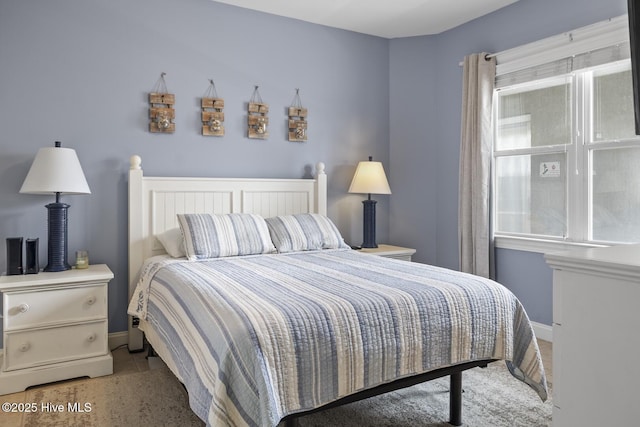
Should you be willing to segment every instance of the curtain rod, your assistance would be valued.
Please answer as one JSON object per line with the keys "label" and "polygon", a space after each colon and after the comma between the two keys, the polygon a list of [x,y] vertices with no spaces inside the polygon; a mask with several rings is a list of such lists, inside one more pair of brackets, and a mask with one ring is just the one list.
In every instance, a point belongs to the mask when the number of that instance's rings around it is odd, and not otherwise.
{"label": "curtain rod", "polygon": [[[489,54],[485,54],[484,59],[488,61],[493,58],[497,56],[497,54],[496,53],[493,53]],[[462,66],[464,65],[464,61],[462,61],[457,65]]]}

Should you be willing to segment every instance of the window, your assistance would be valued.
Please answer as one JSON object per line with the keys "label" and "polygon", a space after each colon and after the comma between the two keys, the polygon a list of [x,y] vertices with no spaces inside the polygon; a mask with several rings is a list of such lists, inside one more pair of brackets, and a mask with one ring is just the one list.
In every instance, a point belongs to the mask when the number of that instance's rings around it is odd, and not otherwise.
{"label": "window", "polygon": [[563,238],[567,230],[567,190],[566,181],[567,147],[571,145],[571,99],[572,85],[570,79],[562,78],[521,85],[519,87],[501,90],[497,94],[497,126],[494,149],[495,189],[496,198],[495,211],[495,233],[509,233]]}
{"label": "window", "polygon": [[635,135],[631,76],[628,45],[617,43],[595,49],[585,49],[583,44],[581,52],[573,53],[566,46],[561,57],[504,73],[497,73],[494,101],[493,206],[494,233],[497,240],[509,238],[521,241],[546,241],[585,244],[604,244],[640,242],[640,137]]}
{"label": "window", "polygon": [[635,136],[632,95],[632,84],[629,59],[580,70],[568,74],[501,88],[496,90],[494,161],[494,227],[496,235],[509,235],[567,241],[604,243],[640,242],[640,138]]}

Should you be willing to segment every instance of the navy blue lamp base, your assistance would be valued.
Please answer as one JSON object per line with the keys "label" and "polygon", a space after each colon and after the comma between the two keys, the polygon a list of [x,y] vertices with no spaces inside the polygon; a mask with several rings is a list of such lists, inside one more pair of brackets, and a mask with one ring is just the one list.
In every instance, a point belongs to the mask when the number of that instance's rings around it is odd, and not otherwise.
{"label": "navy blue lamp base", "polygon": [[72,269],[67,260],[67,227],[68,209],[70,205],[57,202],[46,205],[48,212],[48,264],[43,270],[49,272],[57,272]]}
{"label": "navy blue lamp base", "polygon": [[363,201],[363,210],[364,214],[363,219],[363,242],[361,246],[363,248],[377,248],[376,239],[376,201],[369,199]]}

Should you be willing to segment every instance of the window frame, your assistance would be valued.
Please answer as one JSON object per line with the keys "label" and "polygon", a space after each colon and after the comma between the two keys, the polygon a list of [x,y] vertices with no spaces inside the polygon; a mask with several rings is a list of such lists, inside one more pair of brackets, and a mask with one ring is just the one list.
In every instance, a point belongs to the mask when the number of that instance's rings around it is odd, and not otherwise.
{"label": "window frame", "polygon": [[[522,92],[525,87],[527,91],[552,86],[557,82],[566,81],[570,85],[570,109],[571,127],[570,143],[524,148],[492,150],[492,218],[492,227],[495,246],[501,248],[540,252],[562,250],[577,246],[584,247],[602,247],[622,243],[610,241],[593,239],[593,153],[598,150],[611,149],[636,148],[640,147],[640,136],[599,141],[594,138],[594,75],[601,70],[606,74],[613,74],[630,69],[630,60],[626,59],[572,72],[568,74],[495,89],[494,94],[493,116],[496,121],[499,116],[498,93],[506,94]],[[556,236],[496,231],[497,219],[496,160],[501,157],[546,154],[551,153],[566,153],[566,180],[565,184],[566,200],[566,231],[564,236]],[[499,124],[494,122],[494,137],[497,141]]]}
{"label": "window frame", "polygon": [[[492,216],[492,228],[497,247],[504,247],[508,241],[511,248],[522,240],[522,247],[519,246],[515,249],[530,250],[530,246],[537,247],[545,243],[545,247],[549,245],[561,243],[566,244],[572,242],[565,236],[556,236],[527,233],[505,232],[496,232],[497,212],[497,196],[496,158],[523,155],[538,155],[563,153],[567,156],[565,168],[574,162],[572,154],[573,150],[566,148],[575,146],[574,130],[571,128],[570,144],[556,144],[525,148],[496,150],[494,145],[491,162],[492,178]],[[571,91],[570,100],[574,100],[575,84],[575,76],[562,75],[524,83],[494,90],[494,99],[492,115],[495,118],[499,117],[498,92],[506,94],[522,92],[523,87],[531,91],[555,86],[561,83],[568,83]],[[571,193],[567,185],[565,191],[567,197],[565,209],[567,216],[567,234],[569,230],[569,206],[573,204],[568,201]],[[575,124],[576,107],[572,101],[569,114],[571,122]],[[498,125],[494,122],[494,141],[497,140]]]}
{"label": "window frame", "polygon": [[[628,45],[629,41],[628,18],[626,14],[561,34],[496,53],[497,67],[497,77],[528,68],[604,48]],[[552,239],[529,235],[525,236],[514,234],[495,234],[495,197],[491,199],[491,234],[496,248],[509,249],[540,253],[544,253],[569,249],[573,247],[595,247],[610,246],[607,242],[584,241],[561,239]],[[586,206],[590,203],[591,192],[588,186],[583,193],[572,188],[567,188],[567,204],[570,197],[579,198],[570,205],[575,207]],[[591,155],[578,157],[569,150],[566,155],[573,155],[572,159],[567,159],[567,165],[577,161],[589,163]],[[492,172],[491,182],[493,194],[495,195],[494,157],[492,152],[491,160]],[[585,136],[581,134],[573,142],[574,147],[583,142]],[[575,216],[572,212],[568,212],[567,217],[568,222]],[[572,114],[577,114],[576,109],[574,104]],[[588,220],[592,219],[592,212],[589,212]],[[582,230],[588,230],[585,224]],[[586,96],[584,92],[579,96]],[[591,186],[591,181],[586,184]]]}

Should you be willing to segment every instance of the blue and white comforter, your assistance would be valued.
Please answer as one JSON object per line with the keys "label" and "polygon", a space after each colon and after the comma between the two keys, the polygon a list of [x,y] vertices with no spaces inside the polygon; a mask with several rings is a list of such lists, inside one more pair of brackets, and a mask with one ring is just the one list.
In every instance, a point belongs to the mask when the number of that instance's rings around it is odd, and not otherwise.
{"label": "blue and white comforter", "polygon": [[475,276],[422,264],[394,260],[347,250],[324,250],[320,251],[224,258],[194,262],[159,259],[145,263],[138,286],[129,306],[129,313],[140,317],[164,341],[163,346],[175,365],[176,374],[186,385],[193,411],[209,425],[250,426],[275,426],[286,415],[318,407],[352,393],[403,377],[468,361],[484,359],[504,359],[513,375],[531,386],[544,401],[547,396],[547,385],[537,344],[528,318],[521,304],[511,292],[495,282]]}

